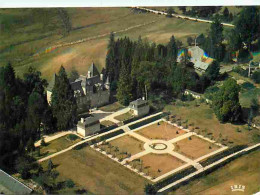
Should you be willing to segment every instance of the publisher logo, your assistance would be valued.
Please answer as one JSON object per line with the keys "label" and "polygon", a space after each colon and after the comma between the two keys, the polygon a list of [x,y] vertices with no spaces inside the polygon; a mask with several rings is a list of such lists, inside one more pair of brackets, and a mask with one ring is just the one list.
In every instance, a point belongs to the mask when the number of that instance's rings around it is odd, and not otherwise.
{"label": "publisher logo", "polygon": [[243,185],[234,185],[232,186],[231,187],[231,191],[234,192],[238,191],[243,192],[245,191],[245,186]]}

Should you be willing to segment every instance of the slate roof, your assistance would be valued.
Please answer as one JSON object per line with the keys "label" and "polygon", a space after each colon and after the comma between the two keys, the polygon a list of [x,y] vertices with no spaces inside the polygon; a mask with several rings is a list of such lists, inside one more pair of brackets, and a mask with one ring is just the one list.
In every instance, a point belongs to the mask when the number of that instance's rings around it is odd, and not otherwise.
{"label": "slate roof", "polygon": [[12,192],[12,194],[30,194],[33,190],[28,187],[13,177],[6,173],[0,169],[0,190],[2,185],[4,189],[5,188],[10,192]]}
{"label": "slate roof", "polygon": [[52,91],[53,87],[54,87],[55,81],[57,77],[57,76],[58,75],[54,74],[50,82],[49,83],[48,87],[47,88],[48,91]]}
{"label": "slate roof", "polygon": [[142,105],[147,103],[147,101],[140,98],[141,99],[138,99],[134,101],[130,102],[130,105],[134,105],[137,106]]}
{"label": "slate roof", "polygon": [[76,81],[70,83],[71,86],[73,91],[80,91],[81,94],[84,95],[84,92],[82,88],[81,83],[83,81],[76,79],[78,80],[74,80]]}
{"label": "slate roof", "polygon": [[196,61],[194,64],[194,68],[199,69],[206,71],[210,64],[210,63],[203,62],[199,61]]}
{"label": "slate roof", "polygon": [[84,127],[91,126],[92,124],[99,123],[99,118],[96,116],[92,116],[92,115],[84,119],[84,121],[82,124],[81,119],[78,123],[78,125]]}
{"label": "slate roof", "polygon": [[98,75],[99,77],[99,72],[93,62],[92,63],[88,70],[89,72],[90,70],[91,74],[92,77]]}

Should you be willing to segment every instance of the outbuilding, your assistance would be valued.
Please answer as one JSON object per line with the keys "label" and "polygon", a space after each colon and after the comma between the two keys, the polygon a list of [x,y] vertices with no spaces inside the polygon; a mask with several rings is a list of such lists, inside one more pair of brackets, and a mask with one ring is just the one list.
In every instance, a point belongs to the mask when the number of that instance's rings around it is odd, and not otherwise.
{"label": "outbuilding", "polygon": [[100,122],[98,118],[94,116],[90,116],[86,118],[80,118],[82,119],[78,122],[77,127],[77,133],[85,137],[89,135],[95,134],[96,133],[100,131]]}

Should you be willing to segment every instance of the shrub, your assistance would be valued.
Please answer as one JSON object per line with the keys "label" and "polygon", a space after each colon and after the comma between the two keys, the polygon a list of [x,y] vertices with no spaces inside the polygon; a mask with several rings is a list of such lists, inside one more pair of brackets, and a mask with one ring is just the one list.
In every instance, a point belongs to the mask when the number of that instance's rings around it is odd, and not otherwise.
{"label": "shrub", "polygon": [[46,146],[47,146],[47,145],[43,137],[41,140],[41,146],[44,146],[42,147]]}
{"label": "shrub", "polygon": [[66,180],[66,185],[68,188],[72,188],[76,185],[75,184],[71,179],[67,179],[69,180]]}
{"label": "shrub", "polygon": [[67,135],[67,138],[72,141],[74,141],[78,139],[78,136],[74,134],[71,134]]}
{"label": "shrub", "polygon": [[256,71],[252,74],[252,78],[254,82],[259,84],[260,82],[260,70],[257,71]]}
{"label": "shrub", "polygon": [[252,83],[246,82],[245,82],[241,85],[242,87],[243,88],[247,90],[254,89],[255,87]]}

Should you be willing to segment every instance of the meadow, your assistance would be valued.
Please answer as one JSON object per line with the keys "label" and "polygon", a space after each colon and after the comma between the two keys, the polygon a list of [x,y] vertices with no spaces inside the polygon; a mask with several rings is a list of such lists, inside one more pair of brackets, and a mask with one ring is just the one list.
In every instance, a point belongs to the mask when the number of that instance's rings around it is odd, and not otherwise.
{"label": "meadow", "polygon": [[[132,39],[138,39],[138,37],[147,38],[149,42],[163,43],[167,43],[172,35],[186,44],[186,40],[188,36],[193,36],[206,32],[210,25],[205,23],[200,23],[173,18],[166,18],[165,16],[148,13],[137,13],[129,8],[68,8],[67,10],[70,16],[72,25],[72,30],[68,36],[63,36],[58,33],[60,31],[54,26],[58,23],[55,17],[51,18],[53,24],[43,28],[43,24],[37,20],[27,22],[33,9],[1,9],[0,13],[6,17],[1,18],[4,22],[8,23],[11,17],[15,21],[12,32],[2,32],[0,50],[1,67],[10,61],[13,65],[17,74],[20,76],[27,70],[30,65],[41,71],[44,78],[50,80],[53,74],[58,71],[62,64],[69,72],[73,66],[78,70],[80,74],[86,74],[89,66],[92,61],[96,64],[100,71],[105,64],[106,51],[110,32],[117,32],[115,36],[117,38],[128,36]],[[59,48],[47,53],[43,52],[48,47],[59,44],[79,40],[84,38],[91,38],[90,40],[82,43]],[[100,37],[95,37],[99,35],[105,35]],[[36,55],[38,53],[41,55]]]}

